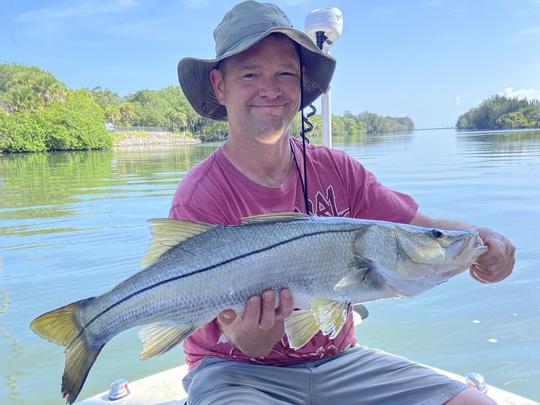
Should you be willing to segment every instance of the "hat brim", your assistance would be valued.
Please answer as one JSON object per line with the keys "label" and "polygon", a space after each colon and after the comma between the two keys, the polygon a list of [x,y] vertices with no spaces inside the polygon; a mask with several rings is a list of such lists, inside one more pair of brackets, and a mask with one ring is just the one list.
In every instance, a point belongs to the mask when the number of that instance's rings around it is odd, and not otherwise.
{"label": "hat brim", "polygon": [[277,33],[283,34],[299,45],[304,68],[303,77],[303,108],[313,102],[328,89],[335,67],[336,62],[334,58],[320,51],[314,42],[303,32],[290,28],[273,28],[261,33],[245,38],[217,59],[182,58],[177,67],[179,82],[186,97],[196,112],[203,116],[214,120],[223,121],[227,120],[227,112],[225,106],[219,103],[215,95],[210,82],[210,72],[218,66],[219,62],[229,57],[242,52],[264,39],[269,35]]}

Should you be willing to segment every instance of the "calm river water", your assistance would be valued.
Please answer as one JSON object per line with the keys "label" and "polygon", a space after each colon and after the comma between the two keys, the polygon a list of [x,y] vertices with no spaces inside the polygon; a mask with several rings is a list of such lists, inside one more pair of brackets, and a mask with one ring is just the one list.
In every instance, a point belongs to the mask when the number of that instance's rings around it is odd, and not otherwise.
{"label": "calm river water", "polygon": [[[425,213],[437,217],[449,217],[492,227],[512,239],[517,247],[517,262],[514,275],[498,285],[483,285],[464,274],[418,297],[404,301],[386,301],[368,304],[370,318],[356,329],[360,342],[461,374],[481,372],[489,383],[540,401],[540,132],[502,132],[456,133],[452,129],[335,140],[335,147],[346,151],[375,173],[387,185],[413,195]],[[167,216],[171,198],[178,182],[191,167],[212,152],[218,146],[207,144],[142,150],[15,155],[0,155],[0,403],[61,404],[59,392],[64,363],[63,348],[51,344],[33,334],[28,325],[35,316],[73,301],[99,294],[135,272],[150,240],[146,219]],[[106,389],[115,378],[123,377],[131,380],[184,362],[179,348],[161,357],[142,362],[138,360],[139,343],[134,330],[118,336],[105,347],[90,374],[80,398],[84,398]]]}

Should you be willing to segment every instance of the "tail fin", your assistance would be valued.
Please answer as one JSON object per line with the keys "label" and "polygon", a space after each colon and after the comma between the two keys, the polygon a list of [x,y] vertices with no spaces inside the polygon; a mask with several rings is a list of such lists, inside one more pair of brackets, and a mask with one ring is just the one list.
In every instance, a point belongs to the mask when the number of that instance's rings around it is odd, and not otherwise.
{"label": "tail fin", "polygon": [[67,346],[65,368],[62,380],[62,386],[61,391],[64,398],[69,404],[73,403],[80,392],[89,372],[104,344],[95,346],[86,340],[83,328],[77,320],[76,309],[86,300],[76,302],[46,313],[38,317],[32,321],[30,326],[33,331],[42,337],[58,345]]}

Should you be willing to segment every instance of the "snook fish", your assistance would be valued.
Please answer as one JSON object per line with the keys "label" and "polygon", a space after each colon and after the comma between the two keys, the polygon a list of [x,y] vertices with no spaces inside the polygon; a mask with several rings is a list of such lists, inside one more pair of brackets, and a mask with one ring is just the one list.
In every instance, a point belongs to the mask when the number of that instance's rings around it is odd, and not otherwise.
{"label": "snook fish", "polygon": [[289,344],[293,349],[303,347],[319,330],[334,338],[345,322],[351,303],[362,303],[379,299],[415,296],[467,269],[488,247],[477,245],[477,233],[473,231],[447,231],[379,221],[326,217],[311,217],[295,214],[275,214],[247,218],[239,226],[214,226],[200,223],[160,219],[150,220],[154,240],[141,264],[142,270],[102,295],[75,302],[42,315],[32,321],[31,328],[39,335],[57,344],[66,346],[66,360],[62,383],[62,394],[68,403],[75,401],[93,364],[104,345],[118,333],[138,325],[149,325],[140,331],[143,347],[140,357],[144,359],[166,352],[227,308],[241,312],[246,299],[267,289],[279,290],[287,286],[292,292],[297,310],[284,322]]}

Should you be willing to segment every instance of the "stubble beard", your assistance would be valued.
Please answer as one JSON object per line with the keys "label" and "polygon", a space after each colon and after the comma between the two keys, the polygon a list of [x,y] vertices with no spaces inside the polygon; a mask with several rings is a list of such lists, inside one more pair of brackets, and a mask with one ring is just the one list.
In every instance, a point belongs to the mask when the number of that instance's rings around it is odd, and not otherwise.
{"label": "stubble beard", "polygon": [[289,112],[291,111],[287,111],[282,114],[276,115],[269,115],[261,118],[259,117],[255,117],[253,128],[255,135],[260,136],[275,134],[281,135],[288,132],[291,124],[294,117],[294,113]]}

